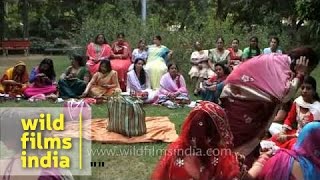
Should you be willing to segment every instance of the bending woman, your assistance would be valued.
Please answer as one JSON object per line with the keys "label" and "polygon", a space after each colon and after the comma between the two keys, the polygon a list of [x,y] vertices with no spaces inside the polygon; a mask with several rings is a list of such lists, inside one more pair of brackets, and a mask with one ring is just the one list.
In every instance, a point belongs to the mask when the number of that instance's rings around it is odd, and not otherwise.
{"label": "bending woman", "polygon": [[143,98],[145,103],[153,103],[155,99],[156,95],[156,92],[151,89],[149,76],[148,75],[146,71],[144,70],[143,66],[145,61],[143,60],[145,59],[139,59],[139,58],[135,60],[133,70],[132,70],[128,72],[127,87],[127,92],[131,92],[133,91],[138,94],[140,94]]}
{"label": "bending woman", "polygon": [[91,80],[87,86],[81,97],[85,97],[87,96],[95,98],[100,98],[106,96],[110,96],[114,94],[114,93],[118,93],[121,92],[120,86],[118,80],[117,72],[111,69],[111,66],[110,61],[106,60],[102,60],[100,64],[99,71],[94,74]]}
{"label": "bending woman", "polygon": [[[192,110],[184,122],[179,138],[174,142],[168,146],[164,156],[161,158],[152,174],[152,180],[185,180],[189,179],[204,180],[215,179],[220,180],[243,179],[255,179],[262,169],[258,165],[253,167],[247,172],[245,165],[243,164],[244,158],[242,155],[232,152],[233,144],[232,142],[233,136],[230,130],[226,115],[221,107],[211,102],[203,101]],[[258,160],[257,163],[269,158],[267,154],[263,154]]]}
{"label": "bending woman", "polygon": [[39,94],[50,95],[50,96],[56,93],[57,89],[57,87],[55,81],[56,74],[54,68],[53,61],[50,59],[44,58],[46,59],[42,60],[39,66],[34,68],[33,69],[30,75],[29,82],[30,80],[31,85],[29,85],[24,92],[24,95],[28,98],[32,96],[39,95]]}
{"label": "bending woman", "polygon": [[10,68],[6,70],[0,81],[0,92],[3,93],[8,94],[12,97],[16,97],[16,95],[22,95],[24,90],[27,88],[28,82],[28,75],[25,62],[19,61],[15,66]]}
{"label": "bending woman", "polygon": [[236,68],[232,72],[225,81],[225,85],[221,94],[220,99],[228,117],[229,122],[234,138],[235,150],[246,156],[247,164],[250,167],[253,161],[259,154],[259,144],[271,124],[280,105],[290,100],[296,93],[297,88],[299,87],[305,76],[309,74],[318,64],[318,60],[315,52],[309,48],[302,47],[293,50],[287,55],[273,53],[255,57]]}

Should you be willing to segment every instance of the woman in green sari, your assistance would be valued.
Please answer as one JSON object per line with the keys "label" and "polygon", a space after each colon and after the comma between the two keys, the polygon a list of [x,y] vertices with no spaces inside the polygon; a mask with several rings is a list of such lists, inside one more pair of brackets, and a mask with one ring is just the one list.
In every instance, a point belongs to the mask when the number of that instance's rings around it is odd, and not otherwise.
{"label": "woman in green sari", "polygon": [[166,65],[168,61],[171,57],[173,52],[165,46],[161,44],[161,42],[162,38],[159,36],[155,36],[153,39],[153,45],[149,45],[148,48],[148,57],[147,62],[145,67],[149,75],[150,75],[151,87],[154,91],[160,88],[160,80],[162,76],[166,73],[167,69],[167,65]]}
{"label": "woman in green sari", "polygon": [[76,98],[80,96],[84,91],[86,87],[89,80],[89,76],[90,76],[86,67],[84,61],[83,57],[78,55],[72,55],[70,59],[71,59],[71,66],[69,66],[63,74],[62,74],[58,83],[59,89],[59,93],[60,97],[64,99],[71,98]]}

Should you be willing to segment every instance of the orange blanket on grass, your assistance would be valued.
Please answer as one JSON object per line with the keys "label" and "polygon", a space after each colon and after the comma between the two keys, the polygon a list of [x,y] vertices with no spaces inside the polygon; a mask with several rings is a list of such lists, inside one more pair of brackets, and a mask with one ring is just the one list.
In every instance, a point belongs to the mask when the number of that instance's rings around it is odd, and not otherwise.
{"label": "orange blanket on grass", "polygon": [[[97,142],[108,143],[120,143],[127,144],[131,143],[152,142],[160,141],[167,142],[173,142],[179,137],[175,129],[175,125],[170,121],[168,117],[164,116],[159,117],[146,117],[146,122],[147,132],[145,135],[133,137],[127,137],[118,133],[110,132],[107,129],[108,119],[93,119],[90,121],[84,121],[82,127],[83,130],[82,133],[83,138]],[[65,129],[62,133],[57,131],[52,134],[55,136],[72,137],[76,138],[79,137],[79,122],[66,122]]]}

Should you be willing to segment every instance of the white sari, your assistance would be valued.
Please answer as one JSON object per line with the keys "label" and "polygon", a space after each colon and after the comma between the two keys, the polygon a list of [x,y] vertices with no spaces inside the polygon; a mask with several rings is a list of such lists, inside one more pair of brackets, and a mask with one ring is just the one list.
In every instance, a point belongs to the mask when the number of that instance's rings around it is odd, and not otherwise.
{"label": "white sari", "polygon": [[138,92],[147,92],[148,94],[147,100],[146,98],[144,101],[146,103],[152,103],[155,99],[157,93],[151,89],[150,79],[148,74],[145,70],[146,80],[145,84],[141,85],[139,80],[134,70],[132,70],[127,73],[127,89],[126,87],[127,92],[130,92],[132,90]]}

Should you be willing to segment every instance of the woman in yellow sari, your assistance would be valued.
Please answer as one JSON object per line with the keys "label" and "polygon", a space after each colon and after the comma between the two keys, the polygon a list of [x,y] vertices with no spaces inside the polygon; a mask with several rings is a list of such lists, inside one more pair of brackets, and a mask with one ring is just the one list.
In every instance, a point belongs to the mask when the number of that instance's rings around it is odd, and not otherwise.
{"label": "woman in yellow sari", "polygon": [[27,86],[29,78],[26,67],[26,65],[24,62],[20,61],[14,66],[6,70],[4,74],[0,80],[0,92],[3,93],[8,94],[12,97],[14,97],[17,95],[22,95],[24,90]]}
{"label": "woman in yellow sari", "polygon": [[86,97],[87,96],[95,98],[100,98],[106,96],[110,96],[115,93],[120,93],[121,91],[120,86],[118,80],[118,76],[116,71],[112,70],[111,65],[109,60],[102,60],[99,69],[99,71],[94,74],[91,80],[87,86],[83,94],[82,93],[82,97]]}

